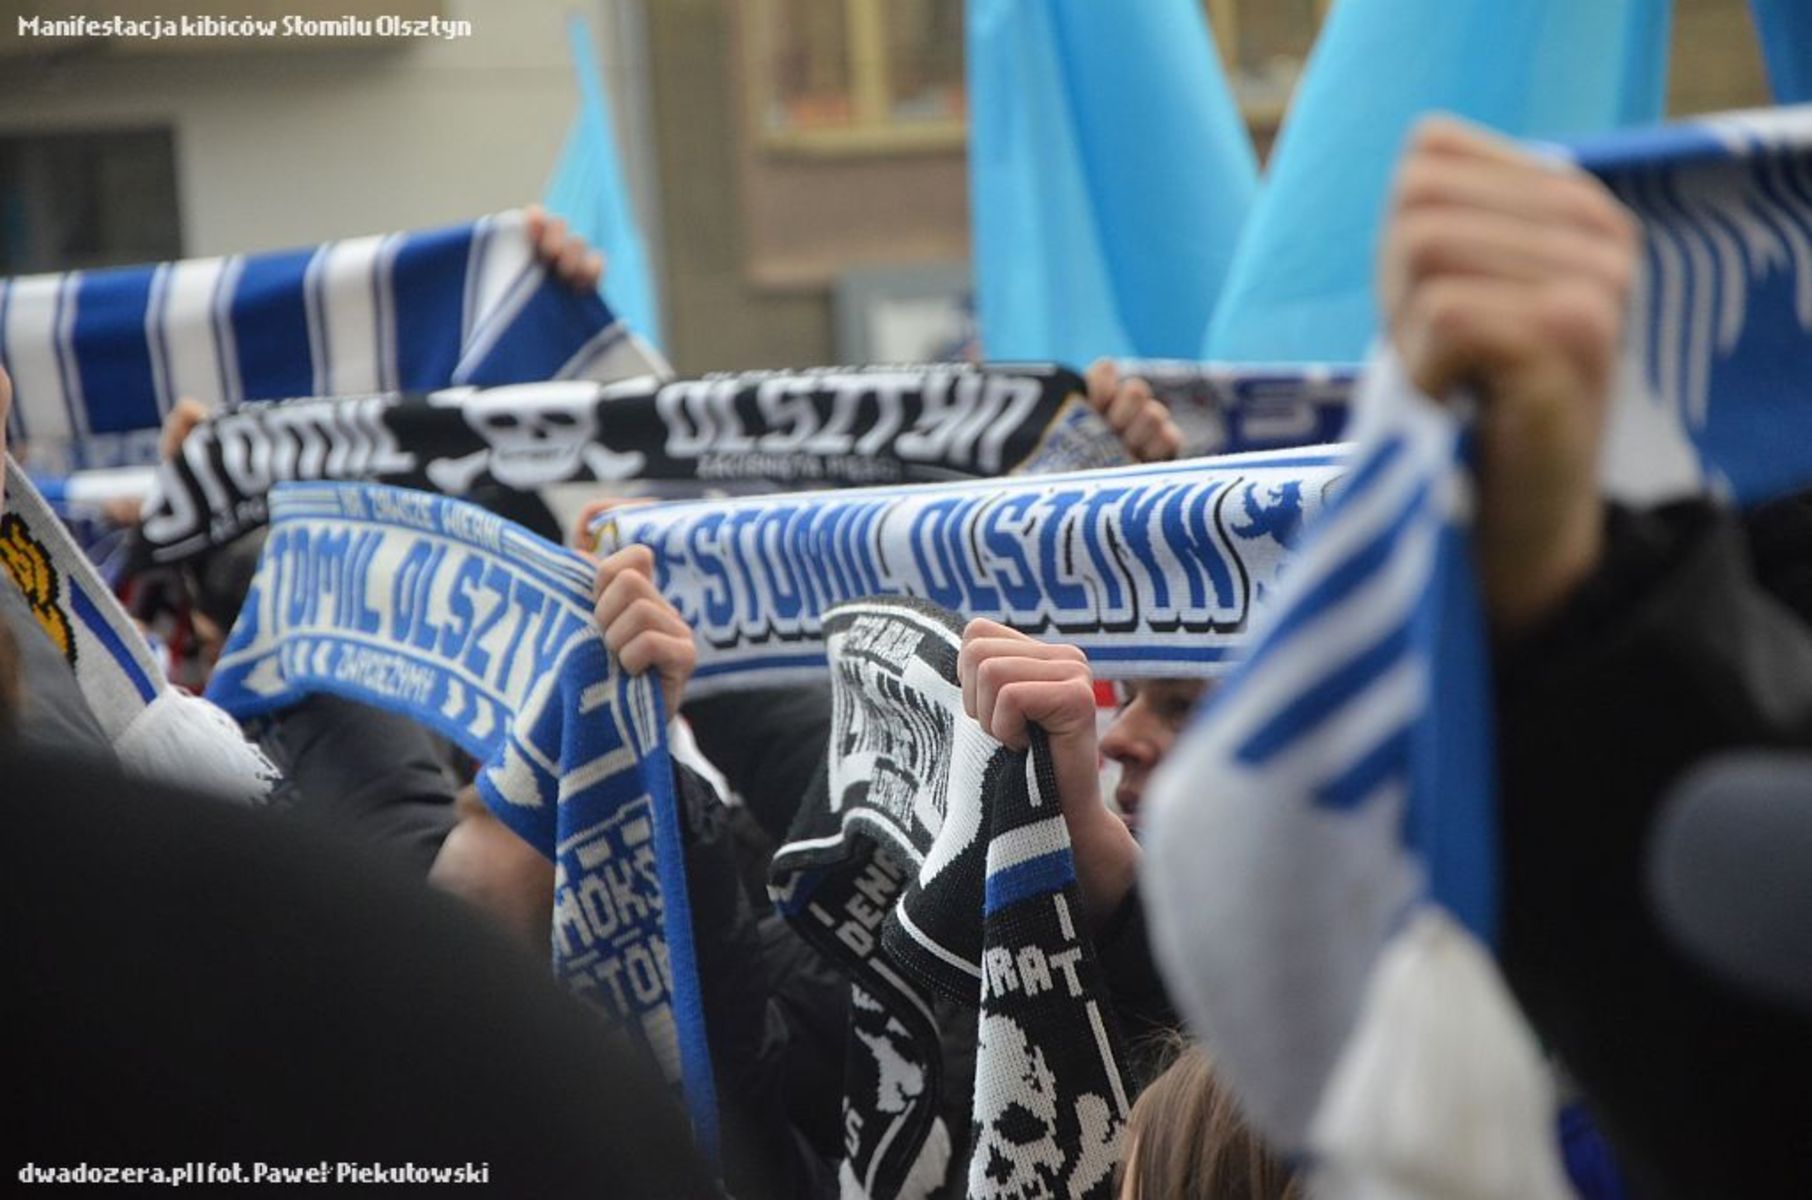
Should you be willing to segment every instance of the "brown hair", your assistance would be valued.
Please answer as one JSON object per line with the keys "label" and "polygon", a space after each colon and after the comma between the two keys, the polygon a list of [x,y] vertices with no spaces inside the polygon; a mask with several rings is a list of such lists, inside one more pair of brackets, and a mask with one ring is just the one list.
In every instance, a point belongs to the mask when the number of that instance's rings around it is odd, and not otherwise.
{"label": "brown hair", "polygon": [[1127,1155],[1122,1168],[1132,1174],[1132,1188],[1122,1193],[1136,1200],[1300,1200],[1301,1192],[1291,1171],[1278,1162],[1246,1123],[1229,1091],[1215,1080],[1210,1059],[1200,1044],[1177,1037],[1174,1061],[1141,1095],[1131,1110],[1125,1137]]}

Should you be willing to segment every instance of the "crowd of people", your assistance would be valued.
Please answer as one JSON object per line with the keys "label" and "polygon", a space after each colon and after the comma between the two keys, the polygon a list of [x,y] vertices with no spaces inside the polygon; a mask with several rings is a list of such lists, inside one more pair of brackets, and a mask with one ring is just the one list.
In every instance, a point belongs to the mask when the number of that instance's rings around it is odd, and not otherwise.
{"label": "crowd of people", "polygon": [[[653,675],[696,750],[673,765],[711,1066],[723,1120],[721,1158],[707,1166],[657,1070],[548,980],[556,868],[484,806],[468,758],[410,718],[323,693],[246,725],[282,777],[271,806],[249,810],[122,775],[69,673],[17,589],[0,583],[0,770],[8,800],[7,919],[22,962],[8,1002],[12,1075],[25,1109],[14,1144],[39,1162],[221,1159],[483,1162],[508,1195],[837,1195],[850,985],[769,903],[768,864],[833,747],[830,684],[692,695],[695,633],[657,585],[654,553],[636,545],[596,558],[595,622],[624,672]],[[1602,186],[1456,122],[1424,123],[1400,165],[1377,276],[1388,341],[1420,392],[1477,401],[1476,562],[1491,637],[1504,898],[1500,963],[1518,1003],[1577,1100],[1564,1135],[1574,1186],[1588,1196],[1783,1196],[1812,1194],[1812,1123],[1796,1095],[1812,1064],[1812,1009],[1708,963],[1670,929],[1651,887],[1650,849],[1678,780],[1729,751],[1812,749],[1812,496],[1794,496],[1742,516],[1705,499],[1640,512],[1602,499],[1596,471],[1640,248],[1632,220]],[[1176,1010],[1146,940],[1140,845],[1148,782],[1215,685],[1208,677],[1132,681],[1104,724],[1091,662],[1078,647],[977,617],[964,627],[957,667],[965,715],[1009,749],[1045,744],[1088,927],[1130,1056],[1133,1097],[1114,1185],[1122,1198],[1280,1198],[1306,1195],[1315,1166],[1269,1146]],[[1165,462],[1181,444],[1174,423],[1144,381],[1091,367],[1087,399],[1137,462]],[[255,534],[182,572],[183,599],[210,654],[233,626],[258,558]],[[954,1143],[944,1194],[961,1195],[970,1156],[974,1020],[945,1024],[942,1112]],[[605,264],[555,220],[536,215],[533,235],[547,266],[577,289],[595,289]],[[180,404],[166,429],[166,456],[206,412]]]}

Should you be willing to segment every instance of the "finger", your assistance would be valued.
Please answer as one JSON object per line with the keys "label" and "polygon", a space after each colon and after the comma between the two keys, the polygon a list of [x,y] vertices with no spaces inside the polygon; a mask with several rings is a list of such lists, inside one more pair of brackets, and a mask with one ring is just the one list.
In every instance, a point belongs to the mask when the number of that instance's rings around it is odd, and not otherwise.
{"label": "finger", "polygon": [[538,245],[545,228],[547,216],[546,211],[540,203],[531,203],[524,208],[524,227],[531,244]]}
{"label": "finger", "polygon": [[583,240],[575,237],[569,239],[562,248],[554,269],[562,280],[576,287],[582,283],[582,272],[585,261],[590,252]]}
{"label": "finger", "polygon": [[[1002,741],[1008,740],[1001,732],[1002,714],[998,711],[1002,691],[1018,683],[1055,683],[1072,682],[1088,674],[1086,667],[1071,660],[1058,661],[1023,657],[998,656],[979,662],[976,672],[976,719],[981,726]],[[1007,712],[1005,728],[1010,734],[1016,727],[1014,714]],[[1023,719],[1016,726],[1023,732]]]}
{"label": "finger", "polygon": [[550,216],[546,221],[537,243],[539,256],[544,264],[551,268],[556,264],[566,244],[567,232],[566,222],[558,216]]}
{"label": "finger", "polygon": [[626,592],[601,598],[598,609],[599,628],[608,649],[616,653],[632,639],[647,632],[690,639],[690,630],[665,601],[659,597]]}
{"label": "finger", "polygon": [[633,497],[603,496],[586,502],[575,522],[573,537],[575,548],[596,550],[597,536],[593,529],[598,517],[605,513],[618,509],[654,503],[654,499],[650,497]]}
{"label": "finger", "polygon": [[[590,501],[580,510],[569,536],[569,542],[573,548],[583,553],[591,553],[597,549],[597,537],[592,527],[594,520],[603,510],[598,505],[598,501]],[[598,589],[595,582],[594,592]]]}
{"label": "finger", "polygon": [[1516,142],[1481,125],[1447,113],[1437,113],[1423,118],[1412,128],[1408,144],[1411,153],[1423,153],[1512,165],[1527,165],[1533,157]]}
{"label": "finger", "polygon": [[1395,313],[1417,286],[1437,277],[1459,275],[1537,285],[1558,278],[1575,277],[1601,285],[1620,303],[1631,287],[1635,258],[1612,239],[1563,224],[1538,224],[1491,212],[1457,209],[1422,210],[1402,215],[1391,225],[1381,266],[1381,289],[1387,313]]}
{"label": "finger", "polygon": [[182,452],[182,445],[199,424],[208,419],[208,406],[191,396],[182,396],[172,405],[157,436],[157,452],[159,457],[167,462]]}
{"label": "finger", "polygon": [[605,258],[602,253],[594,250],[587,255],[578,280],[580,286],[587,290],[597,291],[601,285],[605,270]]}
{"label": "finger", "polygon": [[1560,280],[1534,288],[1497,282],[1455,278],[1436,281],[1420,289],[1411,304],[1398,339],[1410,377],[1429,395],[1438,397],[1472,377],[1498,370],[1513,370],[1545,356],[1549,362],[1580,372],[1590,393],[1598,394],[1614,366],[1623,319],[1621,305],[1600,288],[1583,285],[1578,280]]}
{"label": "finger", "polygon": [[1182,446],[1182,433],[1171,414],[1165,405],[1160,425],[1147,450],[1147,461],[1156,462],[1170,461],[1179,457]]}
{"label": "finger", "polygon": [[959,673],[966,654],[975,667],[992,658],[1024,658],[1087,665],[1087,656],[1079,647],[1066,643],[1045,642],[1008,630],[1000,636],[977,637],[966,642],[959,652]]}
{"label": "finger", "polygon": [[1010,680],[1001,686],[995,698],[988,730],[998,740],[1014,749],[1023,749],[1029,740],[1028,728],[1037,724],[1055,737],[1075,732],[1083,715],[1092,722],[1092,692],[1073,678],[1047,680],[1022,678]]}
{"label": "finger", "polygon": [[603,588],[594,607],[594,613],[601,631],[612,625],[631,619],[632,614],[641,614],[637,619],[651,619],[677,628],[684,623],[646,577],[639,574],[630,573],[618,576]]}
{"label": "finger", "polygon": [[615,653],[623,669],[631,675],[639,675],[651,669],[664,679],[681,685],[689,679],[696,652],[690,639],[663,632],[645,631],[628,640]]}
{"label": "finger", "polygon": [[1087,369],[1085,374],[1088,403],[1098,412],[1104,412],[1114,396],[1118,380],[1118,371],[1112,359],[1101,358],[1094,361]]}
{"label": "finger", "polygon": [[988,618],[978,617],[972,619],[965,625],[962,636],[965,642],[971,639],[982,638],[1009,638],[1030,641],[1034,640],[1029,636],[1004,624]]}
{"label": "finger", "polygon": [[1622,297],[1614,297],[1577,279],[1551,281],[1541,292],[1535,318],[1541,335],[1567,349],[1571,358],[1594,384],[1593,395],[1601,394],[1615,368],[1626,311]]}
{"label": "finger", "polygon": [[1120,385],[1104,414],[1106,421],[1116,434],[1122,434],[1151,396],[1149,385],[1142,379],[1134,377],[1124,380]]}
{"label": "finger", "polygon": [[1431,281],[1409,298],[1395,335],[1407,374],[1420,390],[1434,399],[1444,399],[1453,388],[1474,380],[1480,372],[1518,365],[1536,352],[1538,328],[1532,317],[1537,288],[1472,278],[1454,277]]}
{"label": "finger", "polygon": [[634,575],[648,580],[651,590],[653,577],[653,555],[650,548],[639,544],[625,547],[605,557],[599,562],[595,580],[594,593],[601,595],[618,578],[627,575]]}
{"label": "finger", "polygon": [[1153,400],[1148,402],[1134,418],[1123,435],[1123,441],[1136,459],[1143,462],[1154,461],[1165,456],[1164,426],[1169,422],[1168,409],[1160,402]]}
{"label": "finger", "polygon": [[1581,171],[1557,169],[1528,159],[1511,166],[1493,161],[1469,161],[1415,154],[1402,163],[1394,183],[1393,208],[1400,213],[1427,208],[1461,208],[1546,224],[1563,224],[1622,238],[1633,235],[1635,227],[1626,210],[1601,182]]}

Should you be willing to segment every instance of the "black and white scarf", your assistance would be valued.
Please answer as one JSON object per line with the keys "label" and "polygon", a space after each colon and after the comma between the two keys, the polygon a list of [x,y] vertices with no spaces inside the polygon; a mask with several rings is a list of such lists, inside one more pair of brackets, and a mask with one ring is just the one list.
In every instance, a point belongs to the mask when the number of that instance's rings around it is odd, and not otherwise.
{"label": "black and white scarf", "polygon": [[937,1115],[941,1067],[932,999],[936,994],[977,1009],[978,1037],[968,1194],[974,1200],[1038,1196],[1107,1197],[1128,1105],[1118,1037],[1087,930],[1048,754],[1037,732],[1030,753],[1010,751],[964,714],[957,672],[961,619],[934,605],[910,599],[867,599],[837,606],[824,619],[835,702],[824,784],[808,797],[773,865],[773,892],[783,914],[855,979],[844,1104],[848,1155],[840,1170],[843,1196],[926,1196],[943,1181],[951,1142]]}
{"label": "black and white scarf", "polygon": [[647,480],[716,487],[886,484],[1111,465],[1126,461],[1116,439],[1081,400],[1082,381],[1066,369],[1048,366],[938,367],[756,372],[665,382],[650,378],[610,384],[570,381],[248,405],[203,423],[188,437],[178,458],[162,465],[141,533],[152,561],[173,562],[220,544],[267,520],[268,492],[279,481],[377,480],[461,497],[484,485],[526,492],[565,482]]}

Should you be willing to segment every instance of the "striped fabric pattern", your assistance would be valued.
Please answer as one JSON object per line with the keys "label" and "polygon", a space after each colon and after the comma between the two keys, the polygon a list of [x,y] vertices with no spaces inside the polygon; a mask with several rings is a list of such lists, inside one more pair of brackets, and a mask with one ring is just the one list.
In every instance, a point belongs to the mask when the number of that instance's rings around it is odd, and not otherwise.
{"label": "striped fabric pattern", "polygon": [[537,260],[519,211],[442,229],[331,241],[313,248],[0,280],[0,359],[16,385],[10,436],[30,447],[34,470],[155,461],[156,428],[179,397],[192,397],[217,410],[250,401],[580,378],[606,380],[665,371],[663,362],[611,314],[599,296],[565,288]]}
{"label": "striped fabric pattern", "polygon": [[[1433,894],[1481,934],[1492,926],[1490,764],[1482,697],[1486,683],[1471,570],[1460,549],[1467,491],[1459,465],[1460,427],[1452,415],[1414,393],[1386,363],[1367,377],[1360,413],[1370,426],[1350,477],[1291,566],[1267,629],[1191,734],[1180,741],[1157,784],[1148,851],[1160,886],[1182,871],[1193,883],[1191,907],[1152,906],[1159,933],[1176,913],[1215,913],[1216,938],[1189,938],[1190,969],[1171,974],[1192,1016],[1205,1018],[1219,1064],[1236,1083],[1254,1121],[1288,1148],[1298,1149],[1349,1029],[1374,959],[1414,906]],[[1416,754],[1417,746],[1444,751],[1441,759]],[[1298,952],[1279,955],[1272,943],[1294,945]],[[1203,802],[1205,780],[1213,780],[1211,806]]]}
{"label": "striped fabric pattern", "polygon": [[[1155,943],[1180,1006],[1205,1035],[1256,1126],[1285,1150],[1375,1167],[1402,1130],[1421,1130],[1420,1159],[1391,1161],[1404,1177],[1431,1178],[1442,1135],[1514,1123],[1517,1103],[1541,1104],[1540,1090],[1506,1086],[1534,1047],[1479,948],[1490,946],[1496,922],[1496,824],[1488,659],[1476,581],[1466,554],[1470,491],[1465,403],[1442,406],[1417,392],[1387,352],[1370,364],[1355,406],[1353,469],[1286,567],[1246,658],[1176,748],[1153,784],[1148,861]],[[1607,438],[1603,485],[1610,494],[1649,500],[1711,491],[1754,502],[1812,482],[1812,409],[1805,403],[1812,353],[1812,107],[1665,127],[1569,148],[1570,158],[1602,177],[1642,220],[1643,256]],[[1548,1195],[1538,1144],[1527,1156],[1466,1195]],[[1438,1032],[1411,1028],[1432,1004],[1466,1016],[1429,1022]],[[1453,1141],[1443,1168],[1463,1173],[1478,1168]]]}

